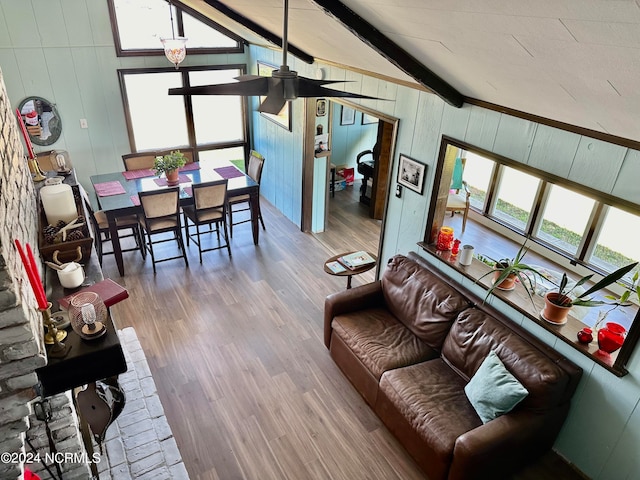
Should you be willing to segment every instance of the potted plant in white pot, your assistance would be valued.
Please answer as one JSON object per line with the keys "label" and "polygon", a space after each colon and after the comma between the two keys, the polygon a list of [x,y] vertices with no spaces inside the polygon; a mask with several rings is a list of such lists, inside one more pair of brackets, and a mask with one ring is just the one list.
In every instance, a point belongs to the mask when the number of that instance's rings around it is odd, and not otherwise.
{"label": "potted plant in white pot", "polygon": [[542,317],[549,322],[561,325],[566,323],[568,313],[573,306],[591,307],[609,304],[605,301],[599,300],[592,300],[588,297],[594,293],[613,284],[622,278],[639,264],[635,262],[619,269],[607,275],[588,289],[582,293],[576,294],[574,290],[584,284],[592,278],[593,274],[588,275],[581,278],[572,285],[570,285],[566,273],[563,274],[558,290],[549,292],[545,296],[545,307],[542,313]]}
{"label": "potted plant in white pot", "polygon": [[163,156],[157,156],[155,160],[153,169],[157,175],[164,173],[167,179],[167,185],[178,185],[179,181],[179,168],[183,167],[186,164],[187,160],[183,153],[177,150]]}

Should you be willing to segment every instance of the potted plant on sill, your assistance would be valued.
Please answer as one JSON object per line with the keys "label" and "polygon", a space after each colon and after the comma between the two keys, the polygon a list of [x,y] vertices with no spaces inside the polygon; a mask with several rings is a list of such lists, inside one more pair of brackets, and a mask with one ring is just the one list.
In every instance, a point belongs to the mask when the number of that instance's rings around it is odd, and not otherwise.
{"label": "potted plant on sill", "polygon": [[154,170],[157,175],[164,173],[167,179],[167,185],[178,185],[179,181],[179,169],[185,165],[187,160],[183,153],[177,150],[163,156],[157,156],[154,161]]}
{"label": "potted plant on sill", "polygon": [[[607,275],[584,292],[576,295],[572,295],[576,288],[584,284],[592,278],[593,274],[588,275],[581,278],[572,286],[569,286],[568,277],[564,272],[559,287],[557,291],[548,292],[545,296],[545,307],[542,313],[542,317],[549,322],[560,325],[566,323],[569,311],[574,306],[592,307],[602,305],[615,305],[599,300],[591,300],[588,296],[618,281],[639,264],[635,262],[619,269]],[[625,304],[628,299],[628,295],[625,299]]]}
{"label": "potted plant on sill", "polygon": [[[542,276],[539,272],[532,267],[522,262],[523,258],[529,250],[525,242],[518,251],[514,258],[504,258],[497,260],[487,257],[478,256],[478,259],[493,268],[493,270],[484,274],[475,281],[477,282],[489,275],[493,274],[492,284],[488,290],[485,298],[485,302],[494,289],[505,290],[514,290],[516,279],[520,281],[535,308],[532,294],[535,290],[535,281],[536,275]],[[532,275],[528,274],[530,271]],[[490,263],[487,259],[491,260]]]}

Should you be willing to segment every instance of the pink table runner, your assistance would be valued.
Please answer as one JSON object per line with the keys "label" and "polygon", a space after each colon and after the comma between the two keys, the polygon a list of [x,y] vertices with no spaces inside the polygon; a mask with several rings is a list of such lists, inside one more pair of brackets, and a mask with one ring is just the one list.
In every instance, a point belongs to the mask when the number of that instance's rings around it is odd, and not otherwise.
{"label": "pink table runner", "polygon": [[[127,180],[131,180],[140,178],[151,177],[156,175],[154,169],[140,169],[138,170],[133,170],[121,172]],[[179,169],[179,172],[183,172],[196,170],[200,169],[199,162],[194,162],[187,164]]]}
{"label": "pink table runner", "polygon": [[138,170],[134,170],[126,171],[122,172],[123,176],[128,180],[138,179],[139,178],[150,177],[155,175],[154,171],[150,169],[142,169]]}
{"label": "pink table runner", "polygon": [[193,163],[189,163],[179,169],[179,172],[183,172],[196,170],[200,169],[200,167],[199,162],[191,162]]}
{"label": "pink table runner", "polygon": [[[161,178],[154,179],[154,182],[159,186],[168,186],[167,179],[163,177]],[[192,180],[188,177],[185,175],[179,175],[179,183],[190,183]]]}
{"label": "pink table runner", "polygon": [[241,177],[245,174],[239,170],[234,166],[227,166],[225,167],[214,168],[214,171],[219,174],[223,178],[228,179],[237,177]]}
{"label": "pink table runner", "polygon": [[94,187],[96,194],[101,197],[123,194],[125,193],[125,189],[119,181],[111,181],[95,184]]}

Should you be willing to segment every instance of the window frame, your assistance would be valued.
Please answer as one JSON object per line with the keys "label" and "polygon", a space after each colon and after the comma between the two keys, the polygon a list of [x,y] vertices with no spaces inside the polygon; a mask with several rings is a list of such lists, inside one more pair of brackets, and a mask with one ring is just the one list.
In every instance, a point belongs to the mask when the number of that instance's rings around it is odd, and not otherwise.
{"label": "window frame", "polygon": [[[489,159],[497,163],[489,188],[483,211],[471,205],[470,209],[505,228],[519,235],[530,237],[532,241],[566,259],[573,265],[579,264],[598,274],[607,274],[602,269],[586,261],[592,239],[597,236],[598,230],[602,225],[603,208],[608,205],[628,212],[635,215],[640,215],[640,211],[638,205],[623,199],[530,166],[465,142],[443,135],[441,142],[435,176],[436,180],[442,176],[445,151],[448,144],[463,150],[469,151]],[[596,203],[595,211],[591,218],[580,246],[575,255],[571,255],[549,243],[534,236],[534,232],[542,211],[544,197],[548,195],[548,184],[555,184],[583,195],[593,198]],[[529,219],[526,230],[520,230],[490,214],[496,199],[495,199],[500,167],[504,165],[537,177],[543,182]],[[434,184],[424,241],[431,244],[436,238],[430,238],[435,215],[434,207],[438,197],[438,186]]]}
{"label": "window frame", "polygon": [[[432,192],[423,242],[418,243],[420,247],[464,276],[477,283],[480,278],[469,268],[462,267],[451,261],[436,250],[435,242],[440,225],[434,220],[442,214],[448,185],[443,185],[443,174],[451,167],[444,164],[448,145],[477,154],[495,162],[499,165],[505,165],[538,177],[542,182],[526,231],[520,230],[488,214],[495,200],[499,167],[494,169],[494,174],[487,193],[485,207],[481,210],[475,207],[469,208],[489,221],[482,224],[500,237],[505,237],[505,230],[520,238],[520,245],[528,238],[528,245],[535,244],[535,252],[551,262],[558,263],[558,258],[568,265],[561,268],[569,272],[572,268],[591,271],[603,276],[608,273],[598,266],[590,263],[591,253],[596,245],[600,230],[603,226],[607,207],[613,207],[640,217],[640,207],[634,203],[557,176],[456,139],[442,135],[437,163],[435,167],[435,181]],[[570,254],[539,238],[533,237],[533,233],[541,220],[544,209],[544,201],[549,196],[550,184],[554,184],[589,197],[596,201],[575,256]],[[527,302],[521,304],[519,300],[494,291],[496,296],[521,313],[533,320],[539,325],[616,375],[623,376],[629,372],[625,368],[640,338],[640,309],[637,308],[624,344],[617,354],[613,363],[608,364],[577,343],[571,325],[563,332],[564,327],[551,326],[540,320]]]}
{"label": "window frame", "polygon": [[[175,9],[175,19],[178,30],[175,36],[184,36],[183,12],[188,14],[205,24],[237,42],[237,47],[228,47],[190,48],[187,44],[187,55],[192,54],[230,54],[243,53],[247,43],[243,38],[239,36],[188,6],[178,1],[174,0],[172,3]],[[120,35],[115,8],[114,0],[107,0],[113,38],[117,57],[150,56],[164,56],[164,49],[160,43],[157,49],[123,49],[120,40]]]}
{"label": "window frame", "polygon": [[[136,145],[124,76],[128,75],[162,73],[179,73],[182,77],[184,86],[189,86],[189,72],[198,71],[227,70],[236,69],[246,75],[247,68],[246,64],[226,64],[224,65],[214,65],[182,67],[178,70],[172,67],[137,68],[117,69],[125,116],[125,120],[131,152],[138,152]],[[242,147],[245,153],[245,160],[249,152],[250,134],[248,120],[248,106],[246,97],[241,96],[241,104],[243,124],[243,133],[244,139],[236,141],[217,142],[197,145],[191,95],[183,95],[187,126],[187,131],[189,144],[184,146],[194,149],[197,161],[199,152],[236,147]]]}

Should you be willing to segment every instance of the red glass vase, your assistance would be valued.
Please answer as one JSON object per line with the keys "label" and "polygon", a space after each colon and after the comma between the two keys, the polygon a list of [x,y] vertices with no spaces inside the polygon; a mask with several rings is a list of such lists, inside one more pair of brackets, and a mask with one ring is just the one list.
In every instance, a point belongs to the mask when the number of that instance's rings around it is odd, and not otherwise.
{"label": "red glass vase", "polygon": [[621,348],[626,336],[626,329],[621,325],[613,322],[609,322],[604,325],[606,326],[598,331],[597,337],[599,349],[597,353],[602,355],[607,356]]}

